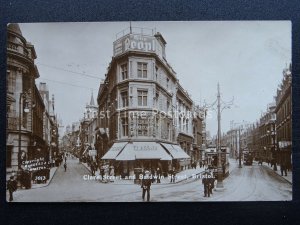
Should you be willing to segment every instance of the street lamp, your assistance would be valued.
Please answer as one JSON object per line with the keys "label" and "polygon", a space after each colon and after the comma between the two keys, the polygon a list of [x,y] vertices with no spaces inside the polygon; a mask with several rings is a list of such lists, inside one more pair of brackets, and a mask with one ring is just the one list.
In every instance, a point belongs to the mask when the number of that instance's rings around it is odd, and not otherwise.
{"label": "street lamp", "polygon": [[[22,93],[20,93],[19,100],[19,123],[18,140],[18,168],[20,171],[21,167],[21,136],[21,132],[22,116],[22,112],[25,111],[23,112],[28,113],[29,111],[27,99],[28,97],[28,93],[26,92]],[[25,103],[23,111],[22,110],[22,102],[26,102]]]}
{"label": "street lamp", "polygon": [[216,190],[220,190],[220,191],[224,190],[223,181],[223,171],[222,162],[221,139],[221,112],[225,109],[230,109],[230,107],[233,103],[233,98],[230,102],[226,103],[225,104],[222,100],[222,109],[221,107],[221,103],[220,86],[218,82],[217,89],[218,93],[217,94],[217,100],[210,106],[211,108],[217,103],[218,127],[217,140],[217,181]]}
{"label": "street lamp", "polygon": [[242,151],[241,146],[241,131],[244,129],[240,127],[242,126],[239,126],[239,168],[242,168],[241,161],[242,154],[241,151],[242,153],[241,149]]}
{"label": "street lamp", "polygon": [[272,151],[271,149],[272,154],[272,158],[271,165],[273,164],[274,166],[273,170],[276,171],[277,171],[276,159],[274,158],[276,157],[275,154],[275,132],[273,131],[267,130],[268,135],[272,136],[271,137]]}

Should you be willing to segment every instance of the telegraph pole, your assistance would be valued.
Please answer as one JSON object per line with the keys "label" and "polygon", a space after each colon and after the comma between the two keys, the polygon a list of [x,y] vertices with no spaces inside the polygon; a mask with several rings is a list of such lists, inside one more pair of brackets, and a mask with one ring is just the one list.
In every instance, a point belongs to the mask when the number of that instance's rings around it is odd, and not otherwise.
{"label": "telegraph pole", "polygon": [[239,168],[242,168],[241,161],[241,127],[239,127]]}
{"label": "telegraph pole", "polygon": [[[217,89],[217,97],[216,101],[212,104],[211,105],[207,105],[205,104],[204,108],[211,108],[217,111],[218,127],[217,138],[217,156],[218,154],[217,160],[218,158],[217,165],[217,184],[215,189],[216,191],[220,191],[224,190],[223,179],[223,173],[222,160],[221,141],[221,114],[224,109],[229,109],[232,104],[233,106],[233,99],[229,102],[224,102],[221,100],[220,87],[219,83],[218,82]],[[217,102],[217,110],[214,107]]]}
{"label": "telegraph pole", "polygon": [[218,171],[217,182],[216,188],[220,189],[224,188],[223,183],[223,171],[221,157],[221,121],[220,96],[220,91],[219,82],[217,87],[218,91],[217,97],[218,105],[217,103],[218,113],[218,132],[217,137],[218,141],[217,142],[218,160],[217,173]]}

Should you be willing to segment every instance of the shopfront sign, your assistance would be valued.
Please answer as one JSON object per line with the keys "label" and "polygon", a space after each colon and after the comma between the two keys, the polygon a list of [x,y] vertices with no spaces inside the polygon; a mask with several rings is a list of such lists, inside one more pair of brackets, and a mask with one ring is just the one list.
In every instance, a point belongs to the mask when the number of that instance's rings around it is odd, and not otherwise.
{"label": "shopfront sign", "polygon": [[146,145],[142,146],[134,146],[134,150],[137,151],[152,151],[155,150],[153,151],[157,150],[157,146],[153,145],[149,146],[151,145]]}
{"label": "shopfront sign", "polygon": [[89,151],[89,156],[96,156],[97,155],[97,151],[94,149],[90,150]]}
{"label": "shopfront sign", "polygon": [[292,142],[290,141],[279,141],[278,144],[279,148],[284,148],[290,146],[291,146]]}

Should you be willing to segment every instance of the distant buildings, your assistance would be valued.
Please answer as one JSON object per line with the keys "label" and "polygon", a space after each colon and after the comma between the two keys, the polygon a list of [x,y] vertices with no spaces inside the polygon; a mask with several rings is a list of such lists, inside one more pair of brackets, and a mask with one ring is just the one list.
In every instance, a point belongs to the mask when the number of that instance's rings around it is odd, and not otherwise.
{"label": "distant buildings", "polygon": [[[262,114],[258,122],[248,125],[240,130],[241,126],[232,126],[231,130],[227,132],[226,138],[227,142],[227,146],[231,148],[230,157],[238,157],[238,152],[241,147],[242,152],[249,151],[255,158],[267,162],[275,163],[286,166],[288,169],[292,169],[292,149],[292,97],[291,82],[292,78],[291,67],[291,63],[289,67],[283,70],[283,77],[282,82],[277,90],[277,94],[275,97],[275,102],[268,105],[266,112]],[[241,132],[240,136],[238,133],[239,129]],[[276,166],[273,167],[276,171]]]}
{"label": "distant buildings", "polygon": [[276,106],[275,110],[276,116],[276,128],[277,150],[277,162],[284,165],[289,169],[293,168],[292,167],[292,89],[291,85],[292,79],[292,72],[291,63],[288,69],[283,70],[283,77],[282,82],[279,87],[277,91],[276,100]]}
{"label": "distant buildings", "polygon": [[267,112],[262,115],[260,119],[259,130],[260,135],[260,139],[259,158],[266,162],[270,162],[277,157],[275,152],[276,148],[276,129],[275,124],[276,120],[275,107],[276,107],[275,103],[271,103],[273,104],[269,104],[267,111]]}

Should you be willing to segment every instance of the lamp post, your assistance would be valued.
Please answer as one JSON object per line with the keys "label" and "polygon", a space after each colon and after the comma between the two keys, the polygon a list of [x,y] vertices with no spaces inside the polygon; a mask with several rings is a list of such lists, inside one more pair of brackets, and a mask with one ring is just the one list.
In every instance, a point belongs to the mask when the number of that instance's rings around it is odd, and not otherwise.
{"label": "lamp post", "polygon": [[216,189],[214,190],[220,191],[224,190],[223,181],[223,170],[222,163],[221,140],[221,112],[225,109],[230,109],[230,107],[233,103],[233,98],[230,102],[226,103],[225,104],[222,100],[222,109],[221,107],[221,103],[220,86],[218,82],[217,89],[218,93],[217,94],[217,99],[211,106],[207,106],[212,108],[215,104],[216,102],[217,104],[217,114],[218,124],[217,143],[217,182]]}
{"label": "lamp post", "polygon": [[220,92],[219,83],[218,86],[218,96],[217,94],[218,103],[217,108],[218,106],[218,126],[217,143],[218,160],[217,167],[217,174],[218,172],[217,181],[217,188],[220,189],[224,188],[223,183],[223,172],[221,158],[221,118],[220,101]]}
{"label": "lamp post", "polygon": [[241,161],[241,126],[239,126],[239,168],[242,168]]}
{"label": "lamp post", "polygon": [[22,102],[25,101],[25,103],[26,103],[24,108],[24,112],[27,113],[29,112],[29,109],[26,101],[27,101],[28,94],[25,91],[24,93],[20,93],[19,100],[19,122],[18,139],[18,168],[20,171],[21,167],[21,136],[21,132],[22,116],[22,111],[23,113],[22,106]]}
{"label": "lamp post", "polygon": [[273,163],[274,167],[273,170],[276,171],[277,171],[277,168],[275,156],[275,133],[272,128],[271,131],[268,129],[267,132],[270,137],[271,135],[270,141],[271,139],[271,144],[272,148],[271,146],[272,157],[271,166]]}

